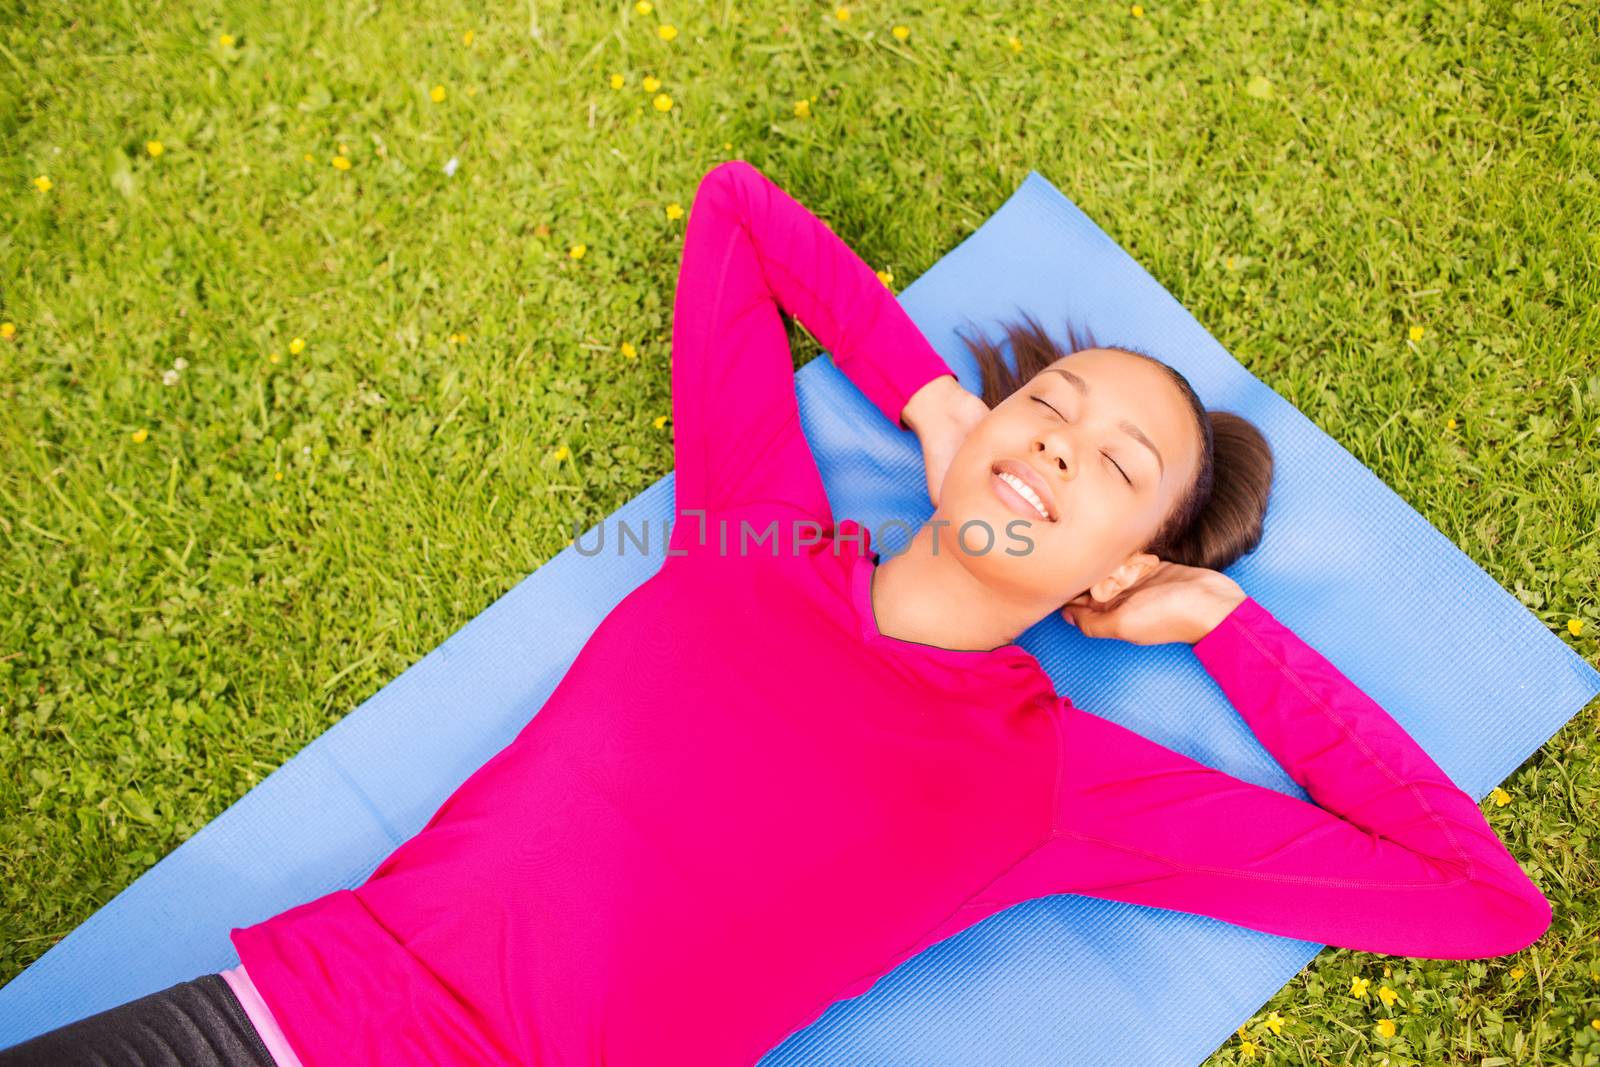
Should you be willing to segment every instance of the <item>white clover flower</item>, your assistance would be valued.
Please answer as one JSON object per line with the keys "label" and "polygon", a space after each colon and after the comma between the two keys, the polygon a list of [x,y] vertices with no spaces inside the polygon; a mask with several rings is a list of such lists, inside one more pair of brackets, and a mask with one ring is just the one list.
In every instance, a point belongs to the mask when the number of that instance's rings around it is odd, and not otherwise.
{"label": "white clover flower", "polygon": [[172,366],[178,371],[181,371],[187,368],[189,364],[185,358],[180,356],[175,359]]}
{"label": "white clover flower", "polygon": [[167,369],[162,376],[162,382],[164,386],[173,386],[179,379],[179,371],[172,369]]}
{"label": "white clover flower", "polygon": [[447,176],[453,177],[458,167],[459,161],[457,157],[451,157],[449,161],[443,166],[443,173]]}

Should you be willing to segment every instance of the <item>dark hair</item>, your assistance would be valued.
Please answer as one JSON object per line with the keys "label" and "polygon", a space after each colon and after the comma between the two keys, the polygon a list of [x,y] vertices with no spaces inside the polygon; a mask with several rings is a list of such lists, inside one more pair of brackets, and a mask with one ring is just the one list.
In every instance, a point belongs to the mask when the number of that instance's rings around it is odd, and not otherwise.
{"label": "dark hair", "polygon": [[1168,364],[1134,348],[1098,345],[1086,328],[1082,341],[1070,322],[1067,327],[1068,348],[1061,347],[1030,314],[1023,312],[1024,322],[1003,325],[1015,359],[1015,370],[1007,364],[998,346],[984,337],[962,338],[977,359],[982,375],[982,399],[992,409],[1056,360],[1089,348],[1104,348],[1143,358],[1162,369],[1189,402],[1201,442],[1200,469],[1188,492],[1182,495],[1143,551],[1177,564],[1222,570],[1258,546],[1271,488],[1275,460],[1269,443],[1254,424],[1234,412],[1206,409],[1184,375]]}

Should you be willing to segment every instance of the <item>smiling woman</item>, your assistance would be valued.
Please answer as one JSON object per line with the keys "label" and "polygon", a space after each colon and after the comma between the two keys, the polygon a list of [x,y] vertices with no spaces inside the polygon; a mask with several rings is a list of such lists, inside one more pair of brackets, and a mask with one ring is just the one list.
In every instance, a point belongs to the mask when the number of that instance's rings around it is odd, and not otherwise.
{"label": "smiling woman", "polygon": [[[726,160],[701,178],[688,218],[673,305],[671,364],[675,516],[667,561],[608,612],[513,739],[474,771],[365,878],[229,932],[241,962],[0,1051],[4,1067],[138,1062],[147,1066],[746,1067],[841,1000],[860,996],[910,957],[1018,901],[1065,892],[1205,915],[1293,938],[1374,951],[1461,959],[1520,951],[1549,928],[1552,910],[1476,806],[1387,712],[1226,576],[1182,561],[1227,565],[1259,535],[1272,457],[1250,424],[1205,410],[1172,368],[1126,349],[1056,348],[1041,331],[1012,333],[1021,362],[1006,378],[989,352],[986,402],[969,394],[870,265],[774,180],[744,160]],[[1075,705],[1016,637],[1084,585],[1119,608],[1079,629],[1144,645],[1183,640],[1310,802],[1222,773]],[[881,563],[864,526],[836,516],[800,418],[785,311],[811,332],[882,417],[940,442],[939,523],[1027,523],[1040,545],[1031,555],[936,553],[940,526],[924,523],[907,553]],[[704,535],[708,522],[767,531],[756,551]],[[1137,551],[1172,544],[1165,560]]]}
{"label": "smiling woman", "polygon": [[[1155,431],[1109,408],[1117,402],[1108,387],[1096,392],[1095,385],[1103,379],[1109,384],[1137,366],[1170,383],[1167,393],[1188,410],[1190,435],[1200,441],[1188,491],[1178,495],[1141,551],[1181,565],[1222,570],[1258,546],[1271,489],[1274,463],[1270,445],[1253,423],[1230,411],[1208,411],[1180,371],[1146,353],[1121,346],[1100,346],[1086,327],[1082,334],[1069,322],[1065,347],[1026,312],[1022,322],[1008,322],[1003,327],[1015,364],[1008,363],[998,344],[983,336],[961,336],[981,368],[983,402],[992,410],[1022,390],[1028,406],[1045,418],[1070,423],[1094,410],[1105,420],[1102,434],[1093,442],[1097,450],[1076,455],[1079,464],[1098,463],[1101,475],[1112,478],[1126,492],[1151,495],[1182,457],[1164,453],[1153,438]],[[1028,483],[1053,522],[1061,518],[1061,507],[1028,464],[999,462],[995,476],[1017,488],[1005,472]]]}

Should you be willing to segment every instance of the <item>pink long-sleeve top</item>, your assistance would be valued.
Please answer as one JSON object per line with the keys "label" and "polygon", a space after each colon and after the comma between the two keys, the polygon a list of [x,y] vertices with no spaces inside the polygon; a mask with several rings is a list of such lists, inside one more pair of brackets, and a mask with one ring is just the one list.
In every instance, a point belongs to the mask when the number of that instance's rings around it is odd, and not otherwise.
{"label": "pink long-sleeve top", "polygon": [[918,952],[1007,906],[1039,895],[1073,892],[1206,915],[1285,936],[1380,953],[1455,959],[1512,953],[1538,938],[1552,919],[1547,901],[1505,848],[1478,807],[1376,702],[1250,597],[1193,648],[1198,661],[1314,804],[1212,769],[1074,705],[1021,645],[957,651],[886,636],[876,626],[870,593],[878,557],[862,524],[834,517],[800,425],[782,310],[797,316],[891,424],[917,388],[950,370],[873,271],[830,229],[748,162],[728,161],[703,177],[689,215],[674,309],[672,376],[678,514],[665,563],[606,616],[536,716],[357,888],[330,893],[231,935],[250,978],[305,1067],[372,1065],[746,1065]]}

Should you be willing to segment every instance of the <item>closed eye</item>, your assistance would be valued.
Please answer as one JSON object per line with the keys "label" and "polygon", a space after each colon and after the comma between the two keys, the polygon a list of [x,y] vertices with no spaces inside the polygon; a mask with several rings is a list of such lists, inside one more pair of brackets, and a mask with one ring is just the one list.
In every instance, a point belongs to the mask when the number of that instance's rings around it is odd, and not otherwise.
{"label": "closed eye", "polygon": [[[1128,486],[1132,488],[1132,482],[1126,472],[1115,460],[1110,454],[1102,451],[1102,455],[1116,468]],[[1059,410],[1041,397],[1037,396],[1030,397],[1048,408],[1064,421],[1066,421]]]}

